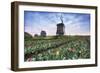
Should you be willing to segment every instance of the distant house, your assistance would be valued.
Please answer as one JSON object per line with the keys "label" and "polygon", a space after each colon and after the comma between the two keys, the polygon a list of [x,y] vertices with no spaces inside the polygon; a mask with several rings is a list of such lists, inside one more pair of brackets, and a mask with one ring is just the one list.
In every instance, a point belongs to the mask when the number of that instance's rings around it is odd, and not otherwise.
{"label": "distant house", "polygon": [[46,31],[41,31],[41,35],[42,37],[46,37]]}
{"label": "distant house", "polygon": [[57,24],[57,28],[56,35],[60,36],[58,35],[64,35],[65,31],[65,26],[63,22],[62,17],[61,18],[61,23],[59,23]]}

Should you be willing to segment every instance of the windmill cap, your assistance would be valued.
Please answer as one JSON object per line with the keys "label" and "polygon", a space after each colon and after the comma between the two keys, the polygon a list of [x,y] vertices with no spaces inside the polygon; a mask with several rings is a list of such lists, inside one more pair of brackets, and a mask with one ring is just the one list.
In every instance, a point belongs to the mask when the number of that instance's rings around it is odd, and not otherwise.
{"label": "windmill cap", "polygon": [[59,23],[59,24],[56,25],[58,26],[64,26],[64,24],[63,23]]}

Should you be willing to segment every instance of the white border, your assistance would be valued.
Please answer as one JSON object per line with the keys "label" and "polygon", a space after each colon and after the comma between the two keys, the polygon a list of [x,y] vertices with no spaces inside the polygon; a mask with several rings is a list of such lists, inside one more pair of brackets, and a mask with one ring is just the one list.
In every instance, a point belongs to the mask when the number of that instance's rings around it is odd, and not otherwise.
{"label": "white border", "polygon": [[[53,7],[41,6],[28,6],[20,5],[19,8],[19,13],[18,11],[19,15],[19,32],[18,30],[19,34],[19,62],[18,60],[19,64],[19,68],[29,68],[33,67],[32,68],[38,67],[42,67],[57,66],[72,65],[76,65],[91,64],[95,64],[95,11],[92,9],[86,9],[72,8]],[[91,14],[91,32],[90,30],[91,38],[91,47],[90,45],[91,49],[90,53],[91,55],[91,59],[86,59],[72,60],[68,60],[58,61],[60,60],[56,61],[43,61],[29,62],[24,62],[24,10],[35,11],[42,11],[57,12],[69,12],[73,13],[71,12],[76,13],[87,13]]]}

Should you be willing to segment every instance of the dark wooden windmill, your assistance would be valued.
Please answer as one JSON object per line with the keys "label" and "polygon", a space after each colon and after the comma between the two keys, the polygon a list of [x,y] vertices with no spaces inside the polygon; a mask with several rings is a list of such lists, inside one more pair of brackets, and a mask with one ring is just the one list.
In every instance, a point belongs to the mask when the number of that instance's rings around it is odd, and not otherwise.
{"label": "dark wooden windmill", "polygon": [[61,21],[62,22],[57,24],[57,29],[56,34],[57,36],[64,35],[65,31],[65,24],[64,26],[62,15],[61,15],[60,19]]}

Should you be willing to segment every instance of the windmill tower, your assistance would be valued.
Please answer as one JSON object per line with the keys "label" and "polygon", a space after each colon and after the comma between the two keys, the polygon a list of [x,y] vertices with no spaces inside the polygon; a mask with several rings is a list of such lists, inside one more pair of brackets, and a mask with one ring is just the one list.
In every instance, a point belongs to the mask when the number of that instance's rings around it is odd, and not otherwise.
{"label": "windmill tower", "polygon": [[65,31],[65,26],[63,22],[63,18],[61,14],[61,18],[60,16],[61,23],[59,23],[57,24],[57,28],[56,35],[59,36],[64,35]]}

